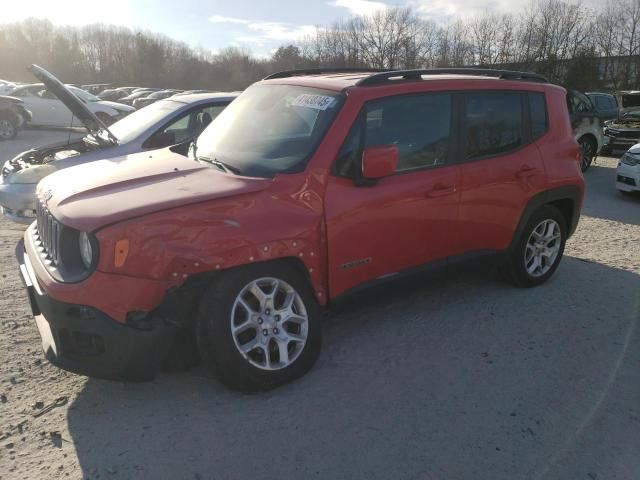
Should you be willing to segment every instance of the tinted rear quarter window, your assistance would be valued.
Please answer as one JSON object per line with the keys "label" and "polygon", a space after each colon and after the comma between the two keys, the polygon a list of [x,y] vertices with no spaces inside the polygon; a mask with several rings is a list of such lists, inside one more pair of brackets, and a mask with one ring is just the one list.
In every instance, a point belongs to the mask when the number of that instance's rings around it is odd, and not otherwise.
{"label": "tinted rear quarter window", "polygon": [[466,159],[473,159],[505,153],[520,147],[523,143],[523,131],[521,94],[517,92],[482,92],[482,93],[465,94],[465,121]]}
{"label": "tinted rear quarter window", "polygon": [[528,93],[531,124],[531,129],[532,139],[534,140],[540,137],[546,133],[548,126],[545,97],[543,93],[531,92]]}

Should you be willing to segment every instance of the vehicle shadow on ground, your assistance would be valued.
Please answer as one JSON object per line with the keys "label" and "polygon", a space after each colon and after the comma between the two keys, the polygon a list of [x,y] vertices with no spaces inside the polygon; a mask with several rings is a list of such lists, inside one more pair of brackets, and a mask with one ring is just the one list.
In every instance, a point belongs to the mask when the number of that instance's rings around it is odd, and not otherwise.
{"label": "vehicle shadow on ground", "polygon": [[623,194],[616,189],[616,169],[608,165],[596,164],[591,166],[585,174],[586,188],[587,192],[582,210],[582,215],[617,221],[628,224],[640,225],[640,194]]}
{"label": "vehicle shadow on ground", "polygon": [[[627,419],[627,412],[637,407],[640,389],[636,374],[640,364],[639,345],[632,331],[638,316],[639,275],[573,258],[565,258],[554,278],[536,289],[514,289],[485,271],[460,269],[446,275],[420,277],[363,294],[332,313],[326,323],[323,352],[315,368],[301,380],[265,394],[245,395],[227,389],[198,369],[183,374],[163,375],[154,382],[131,385],[90,379],[67,413],[69,431],[85,478],[271,479],[275,478],[392,479],[534,478],[540,471],[563,472],[555,478],[606,478],[622,465],[635,464],[640,441],[638,424]],[[602,439],[614,435],[616,448],[602,449]],[[620,389],[620,377],[634,379]]]}

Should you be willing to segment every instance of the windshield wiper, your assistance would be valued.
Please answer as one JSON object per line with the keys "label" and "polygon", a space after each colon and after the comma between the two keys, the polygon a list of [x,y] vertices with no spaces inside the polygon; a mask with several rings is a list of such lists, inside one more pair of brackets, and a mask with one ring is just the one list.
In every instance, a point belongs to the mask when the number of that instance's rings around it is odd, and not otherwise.
{"label": "windshield wiper", "polygon": [[226,173],[232,173],[237,175],[241,175],[241,171],[236,167],[230,165],[226,163],[220,161],[216,159],[205,156],[196,156],[198,161],[205,162],[211,164],[215,166],[221,170]]}

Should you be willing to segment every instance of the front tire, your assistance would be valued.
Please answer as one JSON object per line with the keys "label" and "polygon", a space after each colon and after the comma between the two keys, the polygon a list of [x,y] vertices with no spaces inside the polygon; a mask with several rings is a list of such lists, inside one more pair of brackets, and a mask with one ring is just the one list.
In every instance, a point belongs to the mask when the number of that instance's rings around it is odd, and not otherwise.
{"label": "front tire", "polygon": [[581,150],[582,156],[581,167],[582,173],[589,169],[596,155],[597,147],[595,141],[590,138],[586,136],[582,136],[578,142]]}
{"label": "front tire", "polygon": [[530,287],[539,285],[545,282],[553,275],[561,260],[564,250],[567,234],[566,220],[558,209],[550,205],[545,205],[536,211],[530,218],[517,242],[509,254],[508,262],[503,266],[503,272],[509,281],[519,287]]}
{"label": "front tire", "polygon": [[18,125],[16,121],[8,115],[4,114],[0,114],[0,140],[10,140],[14,139],[17,135],[18,129]]}
{"label": "front tire", "polygon": [[203,294],[196,324],[198,347],[202,360],[223,383],[232,388],[247,392],[268,390],[299,378],[311,369],[318,357],[321,347],[321,322],[322,312],[305,277],[286,263],[268,263],[242,267],[225,272],[215,279]]}

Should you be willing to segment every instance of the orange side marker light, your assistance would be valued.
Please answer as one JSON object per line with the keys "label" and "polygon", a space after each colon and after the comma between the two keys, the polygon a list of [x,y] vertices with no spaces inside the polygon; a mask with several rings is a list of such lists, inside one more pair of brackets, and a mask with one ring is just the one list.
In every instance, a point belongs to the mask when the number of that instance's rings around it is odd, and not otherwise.
{"label": "orange side marker light", "polygon": [[123,266],[127,258],[129,251],[129,239],[122,239],[117,241],[115,245],[114,258],[114,267],[118,268]]}

